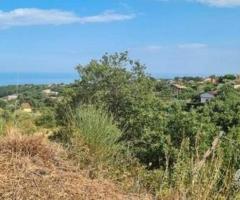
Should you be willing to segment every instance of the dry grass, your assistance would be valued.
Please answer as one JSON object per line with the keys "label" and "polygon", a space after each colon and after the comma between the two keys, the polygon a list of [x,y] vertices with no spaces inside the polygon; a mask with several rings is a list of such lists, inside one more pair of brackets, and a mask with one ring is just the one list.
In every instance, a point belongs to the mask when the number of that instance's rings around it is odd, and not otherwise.
{"label": "dry grass", "polygon": [[46,199],[57,200],[61,199],[68,200],[79,200],[84,199],[95,200],[102,199],[106,200],[129,199],[151,199],[148,197],[141,197],[138,195],[129,195],[125,194],[114,184],[106,180],[91,179],[85,175],[84,171],[80,171],[73,165],[71,161],[67,160],[67,154],[62,148],[49,142],[47,139],[40,135],[30,136],[24,136],[15,133],[11,133],[0,139],[0,199],[6,200],[11,199],[20,200],[24,199],[33,200],[41,200]]}

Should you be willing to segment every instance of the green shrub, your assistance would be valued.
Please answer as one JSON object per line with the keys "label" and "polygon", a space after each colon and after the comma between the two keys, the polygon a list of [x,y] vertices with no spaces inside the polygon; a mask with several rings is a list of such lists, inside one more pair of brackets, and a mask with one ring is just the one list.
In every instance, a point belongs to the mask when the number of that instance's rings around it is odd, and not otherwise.
{"label": "green shrub", "polygon": [[114,123],[112,117],[108,116],[103,110],[97,109],[93,106],[84,106],[77,109],[75,113],[74,120],[75,131],[74,132],[73,138],[79,140],[83,140],[86,144],[90,150],[91,154],[94,154],[99,160],[103,160],[112,156],[116,154],[120,147],[117,143],[120,136],[121,136],[121,132]]}
{"label": "green shrub", "polygon": [[36,125],[39,126],[46,128],[54,128],[56,125],[54,113],[52,110],[48,109],[44,109],[43,111],[42,109],[41,115],[37,117],[35,121],[36,121]]}
{"label": "green shrub", "polygon": [[35,124],[35,117],[33,113],[28,113],[20,111],[16,111],[14,115],[14,124],[15,128],[17,128],[21,130],[23,130],[24,134],[32,135],[33,134],[37,131],[37,128]]}
{"label": "green shrub", "polygon": [[4,133],[5,121],[1,116],[0,118],[0,135],[2,135]]}

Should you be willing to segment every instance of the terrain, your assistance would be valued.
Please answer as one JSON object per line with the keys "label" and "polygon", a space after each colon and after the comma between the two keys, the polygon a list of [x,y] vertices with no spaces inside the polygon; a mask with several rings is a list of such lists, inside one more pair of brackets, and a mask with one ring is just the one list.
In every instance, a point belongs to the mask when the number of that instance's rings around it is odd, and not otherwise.
{"label": "terrain", "polygon": [[0,199],[156,199],[191,199],[195,200],[214,199],[240,199],[239,193],[240,185],[238,175],[240,167],[240,76],[235,74],[228,74],[220,76],[212,75],[208,77],[177,77],[173,79],[163,79],[154,77],[146,73],[146,67],[138,61],[129,59],[127,52],[110,55],[106,54],[99,60],[93,60],[86,65],[76,66],[80,79],[70,84],[32,85],[4,86],[0,88],[0,177]]}

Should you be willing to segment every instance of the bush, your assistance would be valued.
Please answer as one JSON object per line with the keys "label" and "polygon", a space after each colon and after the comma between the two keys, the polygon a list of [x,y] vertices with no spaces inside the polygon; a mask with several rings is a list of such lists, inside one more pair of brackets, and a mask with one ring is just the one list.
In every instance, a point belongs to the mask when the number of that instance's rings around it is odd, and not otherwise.
{"label": "bush", "polygon": [[54,112],[49,109],[44,109],[39,117],[37,117],[36,121],[36,125],[39,126],[46,128],[54,128],[56,125],[55,119]]}
{"label": "bush", "polygon": [[4,133],[5,121],[1,116],[0,118],[0,135],[2,135]]}
{"label": "bush", "polygon": [[27,113],[20,111],[16,111],[14,115],[14,126],[17,128],[21,130],[24,130],[24,134],[32,135],[33,134],[37,131],[37,128],[35,124],[35,117],[33,113]]}
{"label": "bush", "polygon": [[120,141],[122,133],[117,127],[113,120],[113,118],[106,113],[103,109],[90,105],[84,105],[74,110],[70,109],[61,116],[63,120],[61,120],[62,127],[50,138],[53,139],[64,144],[68,149],[70,158],[77,163],[79,167],[85,169],[87,166],[89,175],[92,178],[100,177],[109,178],[116,182],[118,182],[123,188],[132,192],[139,192],[143,190],[143,185],[139,181],[139,174],[143,174],[145,170],[144,167],[140,165],[137,159],[133,157],[126,147]]}
{"label": "bush", "polygon": [[115,155],[119,149],[120,145],[116,143],[121,135],[121,132],[114,123],[112,117],[109,117],[102,109],[97,109],[93,106],[84,106],[77,109],[74,117],[75,123],[75,127],[76,129],[73,136],[75,140],[83,140],[89,148],[92,155],[93,153],[98,160],[103,160],[110,157]]}

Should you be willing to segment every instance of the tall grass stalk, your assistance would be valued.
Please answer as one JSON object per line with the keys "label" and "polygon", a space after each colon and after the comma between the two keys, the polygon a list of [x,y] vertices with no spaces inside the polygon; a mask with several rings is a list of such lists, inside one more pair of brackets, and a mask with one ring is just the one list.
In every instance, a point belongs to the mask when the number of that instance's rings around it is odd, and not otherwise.
{"label": "tall grass stalk", "polygon": [[[184,139],[182,143],[178,156],[173,168],[169,172],[170,176],[166,178],[160,183],[160,190],[157,191],[157,195],[159,199],[169,199],[180,200],[191,199],[195,200],[222,199],[235,199],[234,197],[238,194],[234,191],[233,178],[234,171],[232,167],[226,168],[223,158],[224,153],[222,147],[218,146],[213,154],[203,164],[200,170],[199,170],[196,175],[195,171],[196,167],[199,163],[199,160],[196,155],[191,155],[189,149],[189,143],[188,139]],[[166,187],[161,187],[163,184]]]}
{"label": "tall grass stalk", "polygon": [[117,127],[114,122],[112,117],[107,114],[103,110],[90,105],[86,106],[83,106],[77,109],[74,118],[74,122],[75,129],[74,134],[74,138],[82,140],[86,143],[89,148],[91,154],[92,154],[100,161],[104,161],[115,155],[120,150],[120,145],[117,143],[121,135],[121,131]]}
{"label": "tall grass stalk", "polygon": [[1,136],[4,132],[6,123],[4,119],[0,117],[0,134]]}

